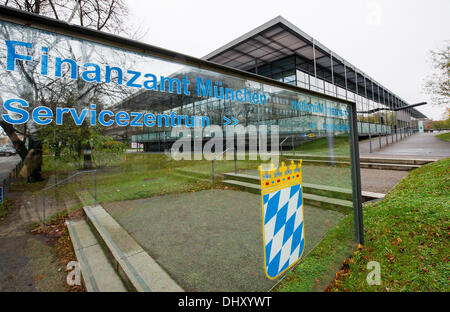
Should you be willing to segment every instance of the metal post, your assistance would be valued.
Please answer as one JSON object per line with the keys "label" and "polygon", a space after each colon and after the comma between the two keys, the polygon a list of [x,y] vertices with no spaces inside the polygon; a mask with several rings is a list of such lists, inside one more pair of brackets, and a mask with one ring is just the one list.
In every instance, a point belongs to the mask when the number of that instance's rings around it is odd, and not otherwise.
{"label": "metal post", "polygon": [[396,126],[395,128],[395,132],[396,144],[398,141],[398,133],[397,135],[398,131],[398,123],[397,116],[397,112],[395,112],[395,122]]}
{"label": "metal post", "polygon": [[313,55],[313,59],[314,73],[314,77],[317,78],[316,62],[315,44],[313,37],[312,39]]}
{"label": "metal post", "polygon": [[388,145],[388,137],[387,128],[387,124],[386,126],[385,133],[386,145]]}
{"label": "metal post", "polygon": [[[367,96],[367,89],[366,78],[367,77],[363,76],[364,80],[364,97],[367,101],[367,110],[368,112],[371,108],[369,106],[369,100]],[[368,124],[370,147],[370,153],[372,153],[372,149],[371,134],[371,123],[368,115]]]}
{"label": "metal post", "polygon": [[235,146],[234,151],[234,160],[235,174],[237,174],[237,149]]}
{"label": "metal post", "polygon": [[[356,68],[354,69],[355,77],[355,101],[358,109],[358,100],[359,96],[358,91],[358,78],[356,70]],[[363,122],[359,122],[361,130],[361,134],[363,131]],[[361,109],[364,110],[364,109],[365,108]],[[356,118],[358,117],[357,115]],[[357,121],[358,123],[358,118]]]}
{"label": "metal post", "polygon": [[280,159],[283,160],[282,156],[283,158],[283,150],[282,145],[283,141],[280,145]]}
{"label": "metal post", "polygon": [[331,72],[331,76],[332,84],[334,87],[334,93],[333,95],[337,97],[337,85],[335,84],[334,77],[334,71],[333,66],[334,68],[333,60],[333,56],[331,50],[330,52],[330,60]]}
{"label": "metal post", "polygon": [[352,183],[352,195],[354,214],[355,238],[358,243],[364,244],[363,212],[362,205],[361,186],[360,163],[360,159],[358,142],[357,121],[356,105],[352,105],[350,120],[351,129],[350,142],[351,161]]}
{"label": "metal post", "polygon": [[344,60],[343,64],[344,62],[344,72],[345,88],[345,97],[348,101],[348,91],[347,80],[346,69],[347,71],[346,65]]}
{"label": "metal post", "polygon": [[[389,115],[387,111],[386,110],[386,115],[385,113],[386,119],[386,132],[385,130],[386,138],[386,145],[389,145],[388,134],[387,126],[390,124],[388,117]],[[389,98],[386,102],[386,94],[384,88],[383,90],[383,99],[385,105],[386,103],[389,109]]]}
{"label": "metal post", "polygon": [[379,147],[381,150],[381,133],[379,133]]}

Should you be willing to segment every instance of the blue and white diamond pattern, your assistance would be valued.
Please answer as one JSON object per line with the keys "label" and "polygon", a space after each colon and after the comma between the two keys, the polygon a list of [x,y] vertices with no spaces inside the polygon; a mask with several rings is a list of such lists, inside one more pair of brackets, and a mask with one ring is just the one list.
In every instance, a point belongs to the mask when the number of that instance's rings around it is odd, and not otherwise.
{"label": "blue and white diamond pattern", "polygon": [[303,205],[302,204],[302,192],[301,185],[297,184],[292,186],[263,195],[264,225],[265,263],[267,276],[272,279],[276,278],[287,269],[294,264],[301,258],[304,247]]}

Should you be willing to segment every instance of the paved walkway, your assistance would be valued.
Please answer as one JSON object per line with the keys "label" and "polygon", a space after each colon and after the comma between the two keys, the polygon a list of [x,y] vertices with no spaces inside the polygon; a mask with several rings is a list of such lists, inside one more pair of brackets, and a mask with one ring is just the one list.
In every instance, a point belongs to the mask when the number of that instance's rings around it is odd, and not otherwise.
{"label": "paved walkway", "polygon": [[[8,192],[8,199],[12,201],[14,207],[5,218],[0,221],[0,292],[11,291],[45,291],[67,291],[64,283],[66,275],[65,269],[56,258],[54,249],[42,235],[30,235],[30,225],[42,219],[42,195],[25,191]],[[72,207],[75,203],[70,199],[55,198],[49,194],[46,199],[47,207],[46,213],[48,217],[59,211]],[[55,183],[52,175],[48,180],[47,185]]]}
{"label": "paved walkway", "polygon": [[[372,153],[369,153],[369,148],[370,144],[368,140],[360,141],[360,152],[361,156],[375,156],[384,157],[391,156],[405,158],[409,158],[411,157],[425,159],[440,159],[450,157],[450,143],[439,139],[434,136],[438,133],[418,133],[411,136],[408,136],[400,140],[399,136],[396,144],[394,135],[394,144],[390,143],[393,141],[390,136],[389,145],[383,144],[380,150],[378,140],[378,138],[372,138]],[[385,137],[382,137],[382,142],[386,142]]]}
{"label": "paved walkway", "polygon": [[39,221],[39,215],[37,207],[41,207],[42,199],[35,196],[27,192],[17,193],[10,193],[10,199],[14,201],[16,207],[9,213],[3,221],[0,221],[0,292],[17,291],[23,292],[38,291],[65,291],[66,289],[63,283],[65,276],[65,267],[61,266],[56,258],[51,246],[47,243],[42,235],[33,235],[29,233],[31,223]]}
{"label": "paved walkway", "polygon": [[9,175],[20,161],[20,157],[17,155],[13,155],[15,156],[0,156],[0,183],[6,178],[9,176]]}

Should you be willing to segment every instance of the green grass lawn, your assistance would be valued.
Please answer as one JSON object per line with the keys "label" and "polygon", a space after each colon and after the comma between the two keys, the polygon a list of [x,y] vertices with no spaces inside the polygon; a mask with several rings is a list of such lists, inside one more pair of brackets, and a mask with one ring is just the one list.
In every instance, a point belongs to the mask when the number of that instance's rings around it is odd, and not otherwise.
{"label": "green grass lawn", "polygon": [[[388,289],[392,291],[449,291],[450,268],[448,263],[450,252],[449,240],[450,218],[450,158],[421,167],[413,171],[383,200],[366,207],[364,211],[364,217],[366,244],[362,250],[354,253],[353,258],[348,264],[348,272],[341,276],[332,290],[367,291],[384,291]],[[369,286],[366,281],[367,273],[366,266],[368,262],[373,260],[379,262],[381,266],[381,286]]]}
{"label": "green grass lawn", "polygon": [[[148,153],[140,154],[125,154],[123,160],[113,166],[97,169],[97,199],[100,203],[143,198],[173,193],[191,192],[211,188],[212,182],[212,174],[211,161],[203,160],[190,161],[186,160],[174,161],[164,154]],[[27,183],[23,180],[15,181],[13,187],[14,191],[28,191],[40,193],[44,187],[54,183],[54,178],[47,182],[51,176],[58,174],[58,181],[76,172],[76,165],[56,161],[49,157],[44,157],[43,174],[45,181],[34,183]],[[76,191],[85,190],[94,195],[94,173],[87,173],[60,186],[55,190],[48,192],[48,196],[56,196],[61,199],[74,198]],[[234,170],[234,160],[216,160],[214,170],[217,184],[220,180],[219,175]],[[239,160],[236,164],[240,170],[257,168],[262,161],[256,160]]]}
{"label": "green grass lawn", "polygon": [[[354,251],[352,257],[343,263],[337,279],[330,286],[330,291],[449,291],[450,268],[448,263],[450,252],[449,242],[450,216],[450,158],[421,167],[413,171],[403,180],[381,201],[364,206],[365,245],[360,249]],[[329,256],[330,252],[335,246],[342,245],[341,241],[346,238],[343,223],[351,221],[351,216],[347,216],[327,236],[313,252],[314,257],[308,257],[295,268],[276,289],[282,291],[298,291],[311,289],[314,284],[312,273],[322,277],[327,265],[331,265],[335,258]],[[366,267],[369,261],[378,261],[381,267],[381,285],[369,286],[366,280],[368,272]]]}
{"label": "green grass lawn", "polygon": [[323,291],[335,276],[335,272],[338,271],[343,259],[349,256],[356,245],[354,238],[353,214],[349,214],[343,218],[338,222],[337,226],[330,230],[320,243],[309,253],[307,257],[301,260],[291,271],[287,273],[285,277],[272,291],[293,292],[317,292]]}
{"label": "green grass lawn", "polygon": [[[304,143],[294,148],[294,150],[297,154],[298,152],[302,153],[314,155],[328,155],[327,140],[326,136],[321,138],[315,139]],[[340,156],[350,156],[350,145],[348,136],[334,136],[334,151],[335,155]]]}
{"label": "green grass lawn", "polygon": [[448,133],[444,133],[434,136],[440,139],[445,141],[450,142],[450,132],[446,132]]}
{"label": "green grass lawn", "polygon": [[[212,174],[211,161],[205,160],[187,160],[173,161],[166,154],[147,153],[125,154],[123,160],[113,166],[97,169],[97,201],[102,202],[110,202],[143,198],[174,193],[180,193],[198,191],[211,188],[212,184]],[[76,172],[76,165],[65,162],[57,161],[48,156],[43,159],[43,171],[44,181],[35,183],[28,183],[24,180],[16,180],[13,185],[13,190],[20,192],[33,192],[39,195],[45,187],[55,183],[54,175],[58,175],[58,182]],[[304,182],[311,183],[351,188],[351,175],[350,168],[345,168],[324,166],[304,165],[303,172]],[[53,196],[58,201],[77,200],[77,191],[86,190],[94,197],[94,173],[86,173],[48,192],[46,196]],[[220,189],[221,174],[234,171],[234,160],[216,160],[214,168],[216,187]],[[237,167],[239,172],[255,171],[258,176],[257,169],[262,160],[237,160]]]}

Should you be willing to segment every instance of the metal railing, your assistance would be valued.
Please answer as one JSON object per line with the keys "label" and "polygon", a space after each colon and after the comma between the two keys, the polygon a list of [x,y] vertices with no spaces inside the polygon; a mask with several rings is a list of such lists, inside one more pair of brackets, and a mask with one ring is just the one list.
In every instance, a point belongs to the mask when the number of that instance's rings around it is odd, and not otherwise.
{"label": "metal railing", "polygon": [[98,170],[95,169],[91,170],[87,170],[79,171],[62,180],[61,180],[54,184],[45,188],[42,190],[43,196],[43,206],[42,210],[43,216],[43,225],[45,228],[46,222],[45,223],[46,216],[46,192],[65,183],[78,176],[83,174],[90,173],[94,172],[94,204],[98,203],[97,202],[97,177],[96,173],[97,171]]}
{"label": "metal railing", "polygon": [[288,136],[278,145],[281,147],[280,155],[282,158],[283,154],[283,144],[287,139],[291,137],[292,136]]}
{"label": "metal railing", "polygon": [[23,166],[24,162],[23,160],[20,160],[8,175],[2,182],[3,190],[4,194],[3,194],[5,197],[5,192],[10,190],[11,185],[12,181],[13,181],[18,177]]}
{"label": "metal railing", "polygon": [[[233,149],[235,148],[233,147],[232,149],[231,147],[227,149],[213,158],[212,161],[212,189],[216,188],[215,187],[215,183],[214,166],[214,161],[220,156],[226,153],[228,150]],[[236,157],[236,153],[234,153],[235,169],[235,173],[237,172]]]}
{"label": "metal railing", "polygon": [[[390,134],[386,132],[384,135],[386,139],[386,146],[390,144],[389,141],[388,136],[390,135],[392,139],[392,145],[394,142],[394,136],[397,143],[400,140],[404,139],[408,136],[412,136],[415,132],[413,128],[409,127],[404,127],[402,128],[392,129]],[[368,133],[369,137],[369,152],[371,153],[373,152],[372,143],[372,136],[370,132]],[[378,133],[379,150],[380,149],[382,148],[382,143],[381,136],[383,136],[383,134],[382,133]],[[375,132],[374,135],[378,135]]]}

